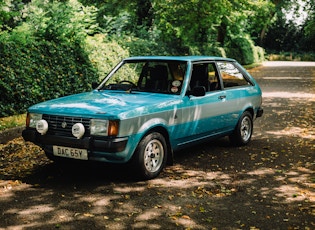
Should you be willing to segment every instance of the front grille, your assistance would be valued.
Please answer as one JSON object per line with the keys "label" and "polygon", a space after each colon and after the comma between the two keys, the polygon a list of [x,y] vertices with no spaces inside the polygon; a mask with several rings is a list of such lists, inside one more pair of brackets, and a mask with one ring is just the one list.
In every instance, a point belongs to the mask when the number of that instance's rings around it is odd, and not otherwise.
{"label": "front grille", "polygon": [[63,136],[67,136],[72,135],[72,126],[76,123],[81,123],[83,124],[85,128],[85,132],[84,136],[89,136],[90,134],[90,119],[88,118],[72,117],[62,116],[48,115],[44,114],[42,118],[48,122],[48,133],[50,134]]}

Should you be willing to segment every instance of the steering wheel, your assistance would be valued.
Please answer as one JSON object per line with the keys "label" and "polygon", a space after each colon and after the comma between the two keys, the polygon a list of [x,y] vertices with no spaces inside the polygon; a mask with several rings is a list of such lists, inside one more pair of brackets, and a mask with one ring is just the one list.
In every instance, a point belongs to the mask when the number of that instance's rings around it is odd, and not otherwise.
{"label": "steering wheel", "polygon": [[132,82],[127,80],[123,80],[119,82],[119,84],[126,83],[127,83],[133,86],[133,87],[137,87],[136,84],[135,84]]}

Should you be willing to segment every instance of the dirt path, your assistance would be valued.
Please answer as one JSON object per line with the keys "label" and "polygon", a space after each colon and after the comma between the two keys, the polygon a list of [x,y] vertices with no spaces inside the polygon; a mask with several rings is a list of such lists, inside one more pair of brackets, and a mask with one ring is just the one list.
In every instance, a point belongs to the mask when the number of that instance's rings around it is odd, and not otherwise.
{"label": "dirt path", "polygon": [[231,147],[225,138],[176,153],[174,166],[168,168],[156,179],[148,181],[133,181],[132,177],[120,167],[100,164],[77,165],[66,168],[60,168],[48,161],[38,148],[18,138],[0,147],[0,229],[217,229],[315,229],[315,79],[315,63],[279,63],[269,62],[262,66],[251,71],[263,89],[265,115],[255,122],[255,129],[252,141],[248,146],[239,148]]}

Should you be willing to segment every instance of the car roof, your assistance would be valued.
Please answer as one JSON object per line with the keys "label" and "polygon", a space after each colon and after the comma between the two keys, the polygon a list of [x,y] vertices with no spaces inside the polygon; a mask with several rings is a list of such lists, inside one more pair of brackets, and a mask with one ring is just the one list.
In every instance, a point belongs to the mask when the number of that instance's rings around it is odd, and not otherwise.
{"label": "car roof", "polygon": [[174,61],[188,61],[192,62],[205,61],[235,61],[234,59],[221,57],[213,56],[133,56],[135,57],[130,57],[123,60],[129,61],[146,60],[155,60]]}

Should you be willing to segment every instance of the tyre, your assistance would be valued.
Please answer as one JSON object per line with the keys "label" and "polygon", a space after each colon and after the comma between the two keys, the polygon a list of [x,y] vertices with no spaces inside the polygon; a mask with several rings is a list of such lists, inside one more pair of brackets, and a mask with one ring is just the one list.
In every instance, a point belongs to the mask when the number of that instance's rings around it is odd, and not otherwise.
{"label": "tyre", "polygon": [[152,132],[147,135],[141,140],[136,149],[132,160],[132,164],[133,170],[135,170],[138,176],[142,179],[152,179],[158,176],[166,164],[167,154],[167,147],[165,139],[162,134],[156,132]]}
{"label": "tyre", "polygon": [[245,111],[240,118],[234,131],[229,137],[232,144],[236,146],[242,146],[247,144],[250,142],[253,131],[253,120],[251,112]]}

